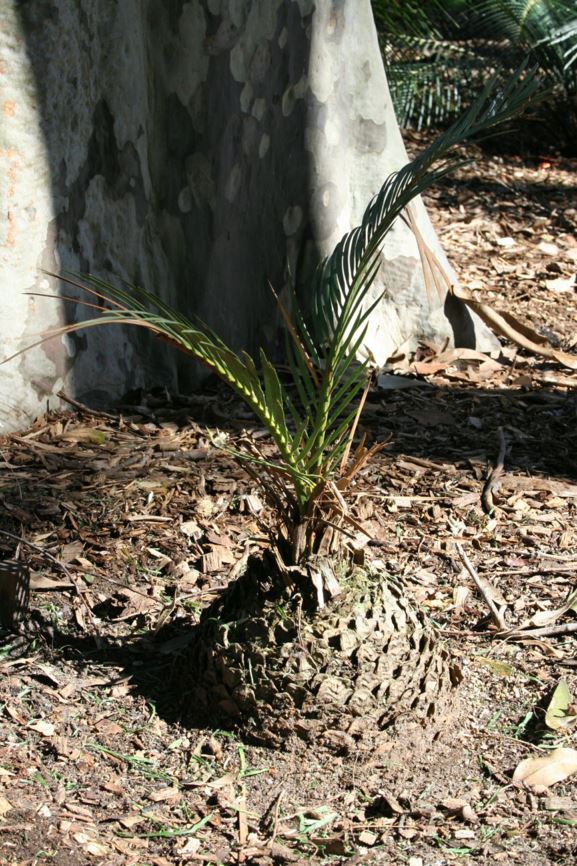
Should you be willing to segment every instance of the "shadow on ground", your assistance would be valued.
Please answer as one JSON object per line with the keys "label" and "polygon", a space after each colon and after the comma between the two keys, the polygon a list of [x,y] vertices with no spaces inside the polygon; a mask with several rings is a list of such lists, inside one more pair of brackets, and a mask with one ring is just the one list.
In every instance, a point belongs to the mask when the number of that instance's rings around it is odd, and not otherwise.
{"label": "shadow on ground", "polygon": [[[1,528],[34,542],[58,559],[66,545],[80,544],[80,555],[98,563],[100,575],[87,591],[94,593],[92,607],[99,620],[95,632],[79,627],[69,601],[66,615],[56,616],[54,610],[65,604],[65,595],[54,593],[51,607],[36,599],[23,647],[42,639],[47,650],[81,670],[110,668],[111,679],[128,677],[132,688],[151,702],[164,719],[194,728],[223,726],[223,721],[194,706],[188,697],[193,684],[187,662],[200,610],[176,610],[166,626],[152,629],[145,614],[122,624],[111,607],[117,586],[140,587],[145,596],[151,587],[138,571],[137,559],[152,547],[168,548],[176,562],[180,543],[183,556],[192,560],[199,553],[178,530],[182,519],[189,519],[197,500],[207,493],[217,496],[220,489],[236,499],[253,490],[254,485],[229,459],[213,449],[178,448],[158,451],[159,434],[169,429],[200,437],[207,426],[235,433],[251,425],[240,404],[209,393],[195,401],[152,399],[140,394],[137,406],[123,406],[123,422],[90,414],[78,418],[57,416],[38,435],[6,437],[1,445],[5,466],[0,472],[0,497],[4,510]],[[456,465],[470,482],[471,496],[480,495],[487,472],[497,459],[502,429],[509,445],[504,472],[524,477],[544,476],[573,481],[577,478],[577,396],[560,392],[439,388],[416,382],[407,390],[373,391],[367,403],[361,426],[369,439],[380,441],[391,435],[390,443],[374,462],[368,491],[403,494],[403,486],[388,487],[396,462],[404,457],[429,462],[442,483],[445,471]],[[170,523],[165,536],[155,535],[155,523],[130,537],[133,561],[114,553],[117,543],[130,526],[130,514],[144,507],[157,481],[165,498],[177,491],[163,520]],[[16,541],[0,535],[1,560],[14,556]],[[208,575],[207,580],[213,599],[226,583],[224,578]],[[34,568],[54,567],[23,545],[23,554],[30,557]],[[105,452],[90,433],[111,431]],[[176,575],[162,587],[162,593],[181,593]],[[221,527],[239,518],[230,516],[225,503]],[[106,573],[116,576],[112,586],[107,582]],[[72,422],[62,432],[62,420]],[[5,636],[2,644],[15,643]],[[60,425],[56,435],[51,425]]]}

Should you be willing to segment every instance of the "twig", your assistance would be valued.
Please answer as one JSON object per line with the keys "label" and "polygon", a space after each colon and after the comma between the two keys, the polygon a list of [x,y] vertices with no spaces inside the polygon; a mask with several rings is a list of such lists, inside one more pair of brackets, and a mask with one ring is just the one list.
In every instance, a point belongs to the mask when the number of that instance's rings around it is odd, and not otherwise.
{"label": "twig", "polygon": [[18,542],[26,545],[51,561],[63,570],[67,577],[70,577],[66,566],[51,554],[39,546],[29,541],[22,537],[5,530],[0,529],[0,534],[4,535]]}
{"label": "twig", "polygon": [[278,829],[280,814],[280,810],[281,802],[284,796],[285,792],[284,790],[281,790],[278,796],[275,804],[274,811],[273,825],[271,835],[271,840],[273,844],[278,833]]}
{"label": "twig", "polygon": [[118,415],[114,415],[103,411],[90,408],[72,398],[68,397],[63,391],[59,391],[57,395],[60,399],[66,402],[83,414],[91,415],[97,417],[105,418],[109,420],[118,421],[119,419]]}
{"label": "twig", "polygon": [[455,629],[440,628],[437,633],[442,636],[461,637],[480,637],[484,638],[490,636],[494,636],[494,632],[491,630],[477,630]]}
{"label": "twig", "polygon": [[482,491],[481,500],[483,510],[487,515],[492,515],[494,511],[493,492],[496,484],[504,469],[504,464],[507,448],[507,444],[503,429],[499,426],[498,433],[500,445],[497,462],[489,474]]}
{"label": "twig", "polygon": [[276,797],[269,806],[268,806],[261,822],[261,828],[267,835],[269,841],[265,844],[273,846],[275,844],[275,840],[278,834],[280,815],[280,811],[281,803],[285,795],[285,790],[281,789]]}
{"label": "twig", "polygon": [[[238,799],[238,837],[240,849],[241,849],[246,845],[248,834],[247,807],[246,798],[246,785],[242,784],[240,787],[240,795]],[[238,851],[238,861],[242,862],[241,856],[242,854],[242,850]]]}
{"label": "twig", "polygon": [[538,556],[544,558],[548,558],[557,560],[561,562],[577,563],[577,557],[571,554],[566,555],[560,554],[556,554],[545,552],[537,551],[532,555]]}
{"label": "twig", "polygon": [[491,574],[500,576],[509,575],[518,575],[529,576],[551,574],[575,574],[575,564],[551,566],[539,566],[536,564],[525,568],[509,569],[494,569]]}
{"label": "twig", "polygon": [[510,638],[539,637],[553,636],[573,633],[577,631],[577,622],[571,622],[558,625],[547,626],[533,629],[513,629],[505,632],[498,636],[505,639]]}
{"label": "twig", "polygon": [[[478,588],[489,608],[493,620],[499,628],[498,637],[502,639],[520,639],[532,637],[543,637],[569,634],[577,632],[577,622],[573,622],[557,625],[546,626],[538,628],[526,628],[522,627],[508,628],[506,624],[502,613],[495,604],[483,582],[475,570],[461,544],[457,542],[455,547],[466,569]],[[564,612],[566,608],[558,610],[559,614]],[[490,585],[488,581],[484,579],[485,584]]]}
{"label": "twig", "polygon": [[72,574],[63,562],[59,560],[46,550],[22,537],[7,531],[0,529],[0,534],[8,537],[18,542],[26,545],[37,552],[42,556],[49,560],[62,570],[65,575],[70,581],[74,587],[78,596],[88,611],[91,620],[93,620],[93,611],[84,596],[83,591],[76,580],[76,576]]}
{"label": "twig", "polygon": [[501,612],[497,607],[487,591],[461,544],[458,541],[455,546],[458,553],[467,571],[473,580],[488,606],[494,621],[500,631],[505,631],[507,626]]}

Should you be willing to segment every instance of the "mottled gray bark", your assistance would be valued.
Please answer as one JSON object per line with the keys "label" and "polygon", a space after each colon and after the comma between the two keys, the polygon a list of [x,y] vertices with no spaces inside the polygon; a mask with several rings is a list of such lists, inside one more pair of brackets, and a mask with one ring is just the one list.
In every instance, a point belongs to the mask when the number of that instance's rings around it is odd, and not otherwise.
{"label": "mottled gray bark", "polygon": [[[236,347],[275,346],[276,316],[268,282],[281,289],[293,280],[305,294],[311,266],[359,219],[367,203],[387,175],[406,160],[379,53],[369,0],[19,0],[0,2],[0,250],[2,306],[0,337],[4,356],[31,341],[30,335],[78,317],[75,308],[23,295],[25,291],[59,290],[40,270],[69,269],[135,281],[173,301],[186,313],[199,315]],[[190,388],[196,369],[140,332],[101,329],[50,342],[0,369],[0,418],[5,429],[22,425],[62,388],[81,398],[111,399],[135,385],[162,381],[171,388]],[[454,339],[454,327],[440,303],[430,307],[424,293],[414,240],[401,224],[388,239],[381,283],[387,293],[372,321],[367,347],[379,363],[401,350],[411,351],[422,337]],[[471,345],[476,341],[472,321],[461,309],[458,340]],[[441,254],[423,208],[419,205],[420,227],[436,251]],[[491,338],[479,330],[482,346]]]}

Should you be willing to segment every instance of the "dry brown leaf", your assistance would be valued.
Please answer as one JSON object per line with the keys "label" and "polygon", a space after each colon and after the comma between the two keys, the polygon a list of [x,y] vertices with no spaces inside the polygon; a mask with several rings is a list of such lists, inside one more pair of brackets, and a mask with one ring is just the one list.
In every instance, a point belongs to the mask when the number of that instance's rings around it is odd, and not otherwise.
{"label": "dry brown leaf", "polygon": [[560,748],[543,757],[524,759],[517,767],[513,775],[513,782],[521,783],[529,787],[536,793],[541,793],[554,784],[567,778],[577,772],[577,750],[570,748]]}
{"label": "dry brown leaf", "polygon": [[12,804],[2,795],[0,795],[0,820],[3,820],[6,814],[13,809]]}
{"label": "dry brown leaf", "polygon": [[114,776],[101,783],[102,789],[110,792],[116,794],[121,795],[124,793],[125,789],[122,783],[122,779],[118,776]]}
{"label": "dry brown leaf", "polygon": [[446,810],[460,816],[464,820],[470,823],[477,823],[479,819],[475,812],[467,800],[460,798],[446,798],[441,804]]}
{"label": "dry brown leaf", "polygon": [[441,371],[445,370],[449,362],[443,361],[415,361],[410,366],[410,370],[418,375],[433,375]]}
{"label": "dry brown leaf", "polygon": [[118,837],[113,840],[114,848],[118,851],[126,855],[131,863],[135,863],[135,853],[136,849],[145,850],[149,849],[149,839],[145,838],[139,838],[136,836],[131,836],[127,839],[119,838]]}
{"label": "dry brown leaf", "polygon": [[85,834],[84,832],[73,833],[74,840],[87,852],[96,857],[101,857],[107,855],[109,852],[109,847]]}
{"label": "dry brown leaf", "polygon": [[83,442],[100,445],[104,444],[108,438],[108,434],[102,430],[90,427],[76,427],[61,434],[60,438],[65,441],[73,443],[78,443]]}
{"label": "dry brown leaf", "polygon": [[568,797],[560,797],[552,795],[546,798],[543,803],[543,808],[548,811],[571,811],[577,808],[577,803]]}
{"label": "dry brown leaf", "polygon": [[124,587],[116,591],[113,599],[123,606],[122,613],[112,618],[113,622],[120,622],[135,618],[135,617],[145,615],[152,611],[157,605],[155,599],[149,597],[140,592],[136,592]]}
{"label": "dry brown leaf", "polygon": [[70,563],[78,557],[81,556],[84,550],[84,543],[77,540],[63,545],[60,555],[60,561],[66,563]]}
{"label": "dry brown leaf", "polygon": [[478,577],[480,585],[488,597],[498,605],[506,606],[507,602],[500,590],[487,578],[483,575],[478,574]]}
{"label": "dry brown leaf", "polygon": [[456,586],[453,591],[453,603],[456,613],[459,613],[463,611],[465,607],[466,601],[470,594],[469,588],[465,586]]}
{"label": "dry brown leaf", "polygon": [[182,847],[176,850],[177,855],[180,857],[184,857],[184,855],[197,853],[202,844],[200,839],[193,837],[186,842]]}
{"label": "dry brown leaf", "polygon": [[496,238],[496,244],[501,247],[510,248],[514,247],[518,245],[517,241],[513,238],[509,236],[504,237]]}
{"label": "dry brown leaf", "polygon": [[185,521],[180,525],[180,529],[183,534],[190,538],[197,541],[202,537],[204,532],[195,520],[188,520],[190,521]]}
{"label": "dry brown leaf", "polygon": [[154,802],[176,801],[180,799],[181,795],[179,789],[175,787],[167,787],[151,792],[149,795],[149,799]]}
{"label": "dry brown leaf", "polygon": [[560,251],[558,246],[556,244],[545,241],[541,241],[538,245],[537,248],[539,251],[548,256],[558,256]]}
{"label": "dry brown leaf", "polygon": [[28,724],[28,728],[35,731],[39,733],[43,736],[49,737],[53,736],[55,732],[55,728],[54,724],[44,719],[39,720]]}
{"label": "dry brown leaf", "polygon": [[6,704],[4,709],[8,716],[22,725],[26,725],[26,720],[24,717],[16,707],[10,704]]}
{"label": "dry brown leaf", "polygon": [[74,584],[68,579],[56,580],[48,578],[37,572],[32,572],[30,578],[30,588],[35,591],[41,590],[52,591],[60,589],[68,589],[73,588]]}
{"label": "dry brown leaf", "polygon": [[574,590],[566,599],[562,606],[553,610],[549,610],[539,611],[533,615],[530,619],[523,622],[516,628],[523,629],[533,627],[544,627],[554,623],[570,610],[574,608],[574,606],[577,602],[577,590]]}
{"label": "dry brown leaf", "polygon": [[108,718],[104,718],[95,722],[94,729],[98,731],[99,734],[108,737],[114,737],[122,732],[122,728],[114,721]]}
{"label": "dry brown leaf", "polygon": [[52,685],[59,687],[61,682],[57,675],[57,671],[45,664],[38,663],[36,666],[39,671],[49,680]]}
{"label": "dry brown leaf", "polygon": [[570,369],[577,370],[577,355],[572,355],[552,347],[547,339],[542,336],[505,310],[498,310],[476,300],[467,291],[460,287],[452,287],[453,294],[461,300],[481,318],[495,333],[532,352],[555,361]]}
{"label": "dry brown leaf", "polygon": [[441,804],[445,810],[453,812],[459,812],[466,804],[467,806],[467,801],[461,798],[445,798],[441,803]]}
{"label": "dry brown leaf", "polygon": [[101,857],[106,856],[109,852],[109,848],[104,844],[95,840],[89,840],[84,847],[87,852],[96,857]]}
{"label": "dry brown leaf", "polygon": [[255,494],[247,494],[243,495],[242,499],[247,508],[250,513],[254,515],[258,515],[262,510],[264,508],[264,504],[259,496]]}
{"label": "dry brown leaf", "polygon": [[574,274],[568,278],[560,277],[555,279],[545,280],[545,287],[549,290],[561,293],[574,292],[576,281],[576,275]]}
{"label": "dry brown leaf", "polygon": [[475,838],[475,831],[467,828],[465,828],[454,831],[453,835],[456,840],[462,840],[471,839]]}
{"label": "dry brown leaf", "polygon": [[232,775],[227,773],[218,779],[207,783],[207,787],[213,790],[217,790],[233,786],[235,781]]}
{"label": "dry brown leaf", "polygon": [[141,815],[136,814],[132,815],[129,815],[118,818],[118,822],[127,829],[131,829],[139,824],[143,823],[146,819]]}
{"label": "dry brown leaf", "polygon": [[391,812],[395,814],[402,815],[406,811],[401,805],[396,797],[390,793],[386,791],[381,791],[380,795],[387,805]]}
{"label": "dry brown leaf", "polygon": [[548,728],[555,731],[566,729],[575,722],[576,716],[569,711],[573,706],[571,694],[566,679],[561,679],[554,689],[547,707],[545,717],[545,723]]}

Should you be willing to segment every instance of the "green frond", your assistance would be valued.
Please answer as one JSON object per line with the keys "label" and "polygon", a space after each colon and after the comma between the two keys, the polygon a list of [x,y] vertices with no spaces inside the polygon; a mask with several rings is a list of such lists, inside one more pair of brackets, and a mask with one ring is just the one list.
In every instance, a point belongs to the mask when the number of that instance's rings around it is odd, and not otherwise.
{"label": "green frond", "polygon": [[[310,416],[310,407],[315,403],[318,391],[316,384],[312,379],[307,368],[303,363],[301,355],[295,347],[293,342],[287,335],[285,349],[292,380],[296,390],[301,411],[303,415]],[[298,412],[296,406],[293,400],[293,406],[294,412]],[[298,413],[299,420],[302,414]]]}
{"label": "green frond", "polygon": [[280,453],[286,472],[294,481],[297,500],[303,507],[314,484],[303,471],[295,443],[287,425],[284,409],[286,398],[276,370],[262,351],[260,360],[262,371],[260,376],[251,357],[245,353],[238,355],[210,333],[197,327],[159,298],[138,287],[123,288],[92,277],[79,279],[65,275],[62,279],[82,288],[88,293],[113,305],[110,309],[104,309],[99,317],[78,322],[60,330],[66,332],[108,324],[135,325],[152,331],[201,363],[213,372],[244,400],[270,433]]}
{"label": "green frond", "polygon": [[451,20],[451,16],[442,0],[428,0],[427,5],[420,0],[376,0],[371,0],[374,17],[378,28],[392,34],[404,34],[408,33],[416,37],[427,36],[433,34],[439,34],[439,24],[445,24]]}
{"label": "green frond", "polygon": [[[572,97],[577,91],[577,8],[574,0],[443,0],[433,5],[415,1],[421,10],[412,9],[412,4],[373,0],[378,25],[380,41],[392,98],[400,125],[419,129],[447,123],[476,97],[484,83],[495,72],[504,80],[524,59],[537,67],[539,78],[552,90],[550,102],[541,109],[538,119],[548,123],[555,122],[566,145],[572,147],[577,113]],[[442,7],[442,14],[434,13],[435,5]]]}
{"label": "green frond", "polygon": [[[522,68],[500,90],[494,91],[495,79],[487,83],[480,96],[462,117],[440,136],[416,159],[388,178],[366,209],[361,223],[342,238],[331,255],[319,266],[313,286],[312,329],[318,346],[323,347],[323,373],[316,412],[307,446],[309,450],[305,465],[312,471],[319,471],[324,452],[331,447],[331,425],[336,416],[346,411],[347,380],[351,373],[351,364],[363,340],[365,323],[381,297],[367,303],[371,287],[379,268],[381,248],[385,238],[395,221],[415,197],[463,163],[452,154],[454,147],[465,140],[490,130],[503,121],[515,116],[535,99],[538,87],[532,75]],[[338,407],[335,407],[335,395],[339,395]]]}

